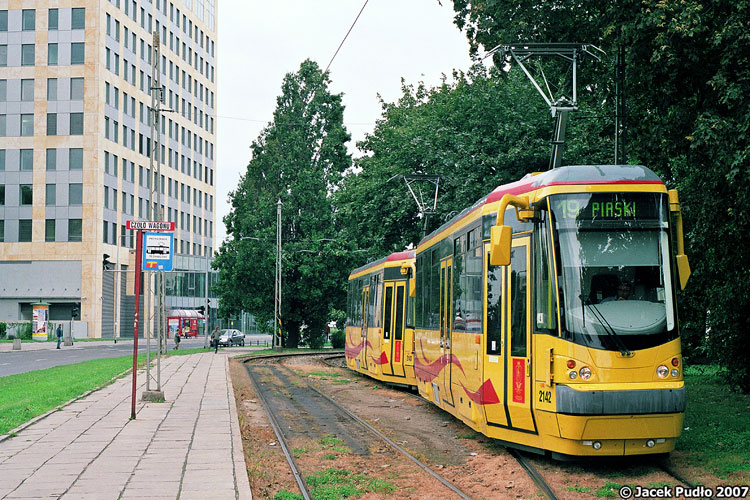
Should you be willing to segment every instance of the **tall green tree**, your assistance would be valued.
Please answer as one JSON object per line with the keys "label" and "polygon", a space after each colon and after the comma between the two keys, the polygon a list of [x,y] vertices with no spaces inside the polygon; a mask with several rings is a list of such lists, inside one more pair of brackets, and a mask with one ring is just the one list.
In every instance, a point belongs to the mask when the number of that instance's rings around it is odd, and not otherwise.
{"label": "tall green tree", "polygon": [[[360,256],[360,264],[419,243],[423,225],[417,205],[399,175],[422,174],[435,175],[441,177],[436,216],[429,222],[432,230],[501,184],[517,180],[527,173],[547,169],[551,120],[541,98],[527,91],[526,77],[520,72],[505,73],[494,69],[490,72],[478,64],[466,73],[455,72],[451,81],[446,78],[442,85],[432,88],[422,85],[402,85],[402,96],[394,103],[382,103],[382,115],[373,132],[357,145],[364,155],[356,160],[356,170],[346,177],[343,189],[336,193],[345,231],[362,249],[370,249],[370,253]],[[434,188],[430,185],[421,185],[427,201],[432,199]]]}
{"label": "tall green tree", "polygon": [[273,119],[251,145],[252,157],[237,189],[230,194],[232,210],[224,219],[230,239],[223,243],[214,264],[221,274],[216,289],[220,298],[220,314],[227,314],[244,310],[253,314],[261,324],[273,323],[274,300],[277,202],[282,201],[282,324],[285,345],[295,347],[301,342],[319,346],[332,307],[342,308],[344,298],[342,292],[348,270],[346,259],[346,244],[339,238],[331,195],[340,183],[342,174],[352,163],[345,144],[351,139],[343,124],[343,106],[340,94],[332,94],[329,89],[330,81],[315,62],[306,59],[297,72],[285,75]]}
{"label": "tall green tree", "polygon": [[564,0],[552,3],[514,2],[506,0],[454,0],[455,24],[465,32],[475,53],[502,43],[581,41],[600,45],[610,55],[600,81],[593,81],[594,102],[611,103],[603,110],[612,118],[613,55],[623,46],[628,119],[627,140],[630,161],[651,167],[671,186],[680,189],[693,276],[680,298],[684,353],[689,357],[717,360],[728,369],[728,381],[744,391],[750,391],[750,344],[743,337],[750,328],[750,293],[744,285],[750,278],[750,266],[744,253],[748,242],[750,215],[748,211],[748,165],[750,161],[750,75],[747,71],[750,54],[750,0],[686,0],[679,2],[620,0],[614,3]]}

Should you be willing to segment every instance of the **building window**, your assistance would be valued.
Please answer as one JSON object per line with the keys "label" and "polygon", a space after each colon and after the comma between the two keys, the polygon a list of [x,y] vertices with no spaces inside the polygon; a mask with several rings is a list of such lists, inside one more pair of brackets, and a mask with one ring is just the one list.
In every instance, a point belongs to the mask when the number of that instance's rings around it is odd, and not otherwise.
{"label": "building window", "polygon": [[56,171],[56,163],[57,149],[46,149],[46,171]]}
{"label": "building window", "polygon": [[22,149],[19,156],[20,164],[20,171],[33,171],[33,149]]}
{"label": "building window", "polygon": [[83,148],[71,148],[69,151],[69,170],[82,170],[83,162]]}
{"label": "building window", "polygon": [[22,66],[35,66],[35,44],[22,44],[21,63]]}
{"label": "building window", "polygon": [[33,136],[34,132],[34,120],[33,122],[34,114],[21,114],[21,136]]}
{"label": "building window", "polygon": [[82,219],[68,219],[68,242],[82,242]]}
{"label": "building window", "polygon": [[79,101],[83,100],[84,92],[84,78],[71,78],[70,85],[70,100],[75,101]]}
{"label": "building window", "polygon": [[52,136],[57,135],[57,113],[47,113],[47,135]]}
{"label": "building window", "polygon": [[34,101],[34,79],[21,79],[21,101]]}
{"label": "building window", "polygon": [[0,114],[0,137],[6,136],[7,134],[7,116],[4,114]]}
{"label": "building window", "polygon": [[5,186],[4,184],[0,184],[0,206],[4,206],[5,202]]}
{"label": "building window", "polygon": [[31,9],[23,9],[22,12],[22,31],[35,31],[35,10]]}
{"label": "building window", "polygon": [[0,171],[5,171],[6,156],[6,152],[4,149],[0,150]]}
{"label": "building window", "polygon": [[76,43],[71,43],[71,65],[80,65],[84,64],[85,59],[84,54],[85,54],[84,45],[83,41]]}
{"label": "building window", "polygon": [[47,101],[57,101],[57,78],[47,78]]}
{"label": "building window", "polygon": [[28,219],[24,219],[19,221],[18,228],[18,242],[32,242],[32,220]]}
{"label": "building window", "polygon": [[56,223],[55,219],[46,219],[45,224],[45,242],[55,242],[55,233]]}
{"label": "building window", "polygon": [[109,188],[108,186],[104,186],[104,208],[109,208]]}
{"label": "building window", "polygon": [[58,30],[58,9],[54,8],[56,9],[49,9],[48,14],[48,29],[51,30]]}
{"label": "building window", "polygon": [[7,45],[0,45],[0,67],[4,67],[7,66]]}
{"label": "building window", "polygon": [[56,206],[56,184],[46,184],[45,201],[45,206]]}
{"label": "building window", "polygon": [[8,11],[6,10],[0,10],[0,32],[7,32],[8,30]]}
{"label": "building window", "polygon": [[75,30],[78,29],[85,29],[85,8],[73,8],[72,10],[71,25],[71,29]]}
{"label": "building window", "polygon": [[68,206],[78,206],[82,205],[82,183],[70,183],[69,186],[69,191]]}
{"label": "building window", "polygon": [[108,242],[109,244],[109,222],[105,221],[103,221],[103,243],[107,244]]}
{"label": "building window", "polygon": [[0,80],[0,102],[6,102],[7,100],[7,80],[2,79],[4,80]]}
{"label": "building window", "polygon": [[0,242],[4,242],[4,220],[0,220]]}
{"label": "building window", "polygon": [[70,113],[70,135],[83,135],[84,124],[83,123],[83,113]]}
{"label": "building window", "polygon": [[58,65],[58,43],[48,43],[48,66],[54,66]]}
{"label": "building window", "polygon": [[33,204],[33,185],[29,184],[21,184],[19,187],[19,198],[21,206],[29,206]]}

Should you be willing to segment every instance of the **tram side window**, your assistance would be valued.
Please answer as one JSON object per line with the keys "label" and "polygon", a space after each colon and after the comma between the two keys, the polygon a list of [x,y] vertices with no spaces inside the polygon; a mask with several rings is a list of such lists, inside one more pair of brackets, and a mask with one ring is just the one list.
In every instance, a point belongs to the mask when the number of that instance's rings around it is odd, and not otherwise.
{"label": "tram side window", "polygon": [[393,287],[387,287],[385,294],[384,313],[383,338],[386,339],[390,339],[391,335],[391,327],[392,301],[392,297]]}
{"label": "tram side window", "polygon": [[[493,266],[488,264],[487,277],[487,354],[500,354],[502,351],[502,309],[504,283],[505,267],[501,266]],[[489,251],[486,257],[489,264]]]}
{"label": "tram side window", "polygon": [[[543,330],[548,330],[548,333],[556,333],[556,321],[557,317],[556,304],[556,283],[553,265],[551,261],[552,255],[549,242],[550,229],[547,221],[543,221],[535,227],[534,238],[535,271],[533,275],[535,282],[535,299],[536,327]],[[540,212],[540,216],[546,219],[546,212]]]}
{"label": "tram side window", "polygon": [[429,289],[430,293],[429,307],[427,315],[427,327],[433,329],[439,329],[440,303],[440,283],[440,262],[439,255],[436,249],[431,251],[431,257],[432,263],[431,268]]}
{"label": "tram side window", "polygon": [[394,337],[396,341],[402,340],[403,334],[403,307],[400,307],[404,300],[405,291],[405,287],[398,287],[396,301]]}
{"label": "tram side window", "polygon": [[416,296],[412,299],[409,300],[415,303],[415,323],[416,328],[423,328],[425,324],[424,320],[423,307],[425,294],[424,279],[425,275],[424,268],[424,257],[420,256],[417,260],[416,280],[415,287]]}
{"label": "tram side window", "polygon": [[465,309],[466,296],[464,289],[466,279],[464,265],[464,254],[460,252],[460,247],[458,244],[457,238],[454,252],[453,267],[454,271],[453,290],[453,310],[452,331],[466,331],[466,307]]}
{"label": "tram side window", "polygon": [[526,258],[524,246],[511,250],[511,270],[510,277],[511,299],[511,356],[521,356],[525,357],[527,354],[527,301],[526,297],[527,279]]}

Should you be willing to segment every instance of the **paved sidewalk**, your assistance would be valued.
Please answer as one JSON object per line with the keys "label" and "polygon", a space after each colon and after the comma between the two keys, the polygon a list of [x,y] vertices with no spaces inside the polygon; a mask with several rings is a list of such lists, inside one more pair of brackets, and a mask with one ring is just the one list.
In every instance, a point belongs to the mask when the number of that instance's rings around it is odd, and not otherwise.
{"label": "paved sidewalk", "polygon": [[[162,359],[161,378],[166,403],[137,403],[137,418],[131,422],[131,375],[81,399],[19,431],[15,437],[0,442],[0,498],[15,499],[59,498],[64,500],[87,499],[95,500],[148,498],[152,500],[167,499],[227,499],[248,500],[252,498],[247,475],[233,391],[228,368],[228,355],[210,352]],[[138,399],[145,388],[145,372],[138,372]]]}

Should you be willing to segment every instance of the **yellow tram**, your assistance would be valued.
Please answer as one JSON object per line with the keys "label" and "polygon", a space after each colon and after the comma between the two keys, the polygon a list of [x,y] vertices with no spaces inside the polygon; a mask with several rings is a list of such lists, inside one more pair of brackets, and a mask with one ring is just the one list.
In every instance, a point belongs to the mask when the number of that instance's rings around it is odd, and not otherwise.
{"label": "yellow tram", "polygon": [[[417,247],[413,292],[405,307],[407,326],[413,326],[413,359],[407,341],[403,369],[406,384],[412,372],[421,395],[483,434],[524,449],[549,452],[555,456],[617,456],[672,452],[681,430],[685,398],[676,303],[676,286],[684,287],[691,271],[684,253],[680,208],[676,191],[669,191],[653,172],[642,166],[565,166],[502,185],[423,239]],[[385,258],[350,275],[350,305],[358,300],[362,305],[351,307],[346,351],[350,367],[389,382],[381,370],[352,360],[360,340],[370,359],[390,360],[386,345],[374,328],[372,340],[353,309],[366,313],[378,301],[363,298],[379,286],[375,277],[360,289],[351,282],[390,261]],[[392,264],[406,278],[412,265],[407,258]],[[412,336],[410,327],[404,329],[405,338]],[[384,272],[382,284],[389,285]]]}
{"label": "yellow tram", "polygon": [[348,304],[348,322],[345,349],[347,365],[351,369],[389,383],[408,386],[416,386],[413,358],[414,346],[413,313],[413,300],[409,296],[414,295],[413,280],[415,257],[415,251],[405,251],[391,254],[387,257],[353,270],[349,277]]}

